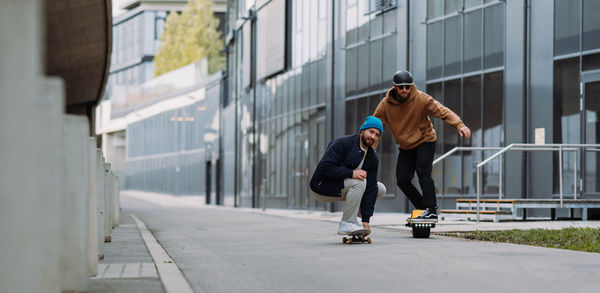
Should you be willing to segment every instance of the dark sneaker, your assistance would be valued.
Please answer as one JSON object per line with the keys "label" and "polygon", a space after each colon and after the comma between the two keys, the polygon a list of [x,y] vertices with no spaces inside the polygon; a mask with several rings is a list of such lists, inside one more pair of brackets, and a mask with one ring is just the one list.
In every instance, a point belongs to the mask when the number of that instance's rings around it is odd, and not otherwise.
{"label": "dark sneaker", "polygon": [[438,220],[437,209],[435,208],[426,208],[424,212],[419,216],[413,219],[413,221],[417,222],[428,221],[433,221],[437,222]]}

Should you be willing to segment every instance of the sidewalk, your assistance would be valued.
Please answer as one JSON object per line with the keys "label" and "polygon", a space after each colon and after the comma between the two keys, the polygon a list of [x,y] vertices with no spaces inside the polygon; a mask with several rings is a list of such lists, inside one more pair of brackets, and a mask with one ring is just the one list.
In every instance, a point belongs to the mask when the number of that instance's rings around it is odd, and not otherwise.
{"label": "sidewalk", "polygon": [[[162,293],[166,291],[158,273],[155,264],[135,222],[125,206],[121,215],[121,224],[112,231],[112,242],[105,243],[104,258],[99,264],[99,275],[90,279],[90,292],[141,292]],[[339,222],[342,212],[333,213],[322,211],[279,209],[266,209],[238,208],[209,205],[204,204],[202,197],[190,196],[177,197],[161,194],[133,191],[121,191],[122,202],[139,199],[164,207],[178,207],[208,209],[224,209],[244,213],[262,214],[280,217],[318,221]],[[570,227],[587,227],[600,228],[600,221],[538,221],[482,222],[478,224],[474,222],[454,220],[445,220],[439,222],[431,233],[452,232],[463,232],[479,230],[496,230],[519,229],[525,230],[534,228],[551,229],[560,229]],[[404,226],[408,213],[375,213],[371,220],[372,227],[406,232],[410,233],[410,228]]]}
{"label": "sidewalk", "polygon": [[120,218],[121,224],[112,231],[112,242],[105,243],[104,254],[104,259],[99,261],[98,276],[91,278],[90,283],[90,292],[136,292],[143,293],[148,292],[155,293],[161,293],[165,292],[154,263],[135,223],[129,214],[122,212]]}
{"label": "sidewalk", "polygon": [[[190,196],[185,196],[177,197],[161,194],[136,191],[122,191],[121,194],[145,200],[163,206],[179,206],[184,207],[207,208],[234,209],[240,211],[265,214],[290,218],[306,219],[337,222],[341,219],[342,212],[333,212],[306,210],[280,209],[266,209],[238,208],[209,205],[205,204],[202,197]],[[539,220],[517,221],[486,222],[482,221],[479,224],[473,221],[453,220],[444,220],[439,222],[432,231],[433,233],[448,232],[491,231],[518,229],[524,230],[535,229],[549,229],[553,230],[574,227],[583,227],[600,228],[600,221],[563,221]],[[376,209],[371,221],[371,226],[376,227],[390,229],[411,231],[411,228],[405,226],[406,220],[410,215],[407,213],[378,213]]]}

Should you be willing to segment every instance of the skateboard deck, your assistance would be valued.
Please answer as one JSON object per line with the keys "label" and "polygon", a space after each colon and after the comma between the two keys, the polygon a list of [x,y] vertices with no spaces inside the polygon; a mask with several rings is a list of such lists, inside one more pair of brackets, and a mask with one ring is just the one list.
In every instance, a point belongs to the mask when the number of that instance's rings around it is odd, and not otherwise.
{"label": "skateboard deck", "polygon": [[406,226],[412,228],[412,233],[414,238],[429,238],[431,228],[434,228],[438,220],[423,220],[420,219],[416,221],[413,219],[421,215],[425,210],[413,210],[410,218],[407,218],[406,221],[407,221]]}
{"label": "skateboard deck", "polygon": [[342,239],[342,243],[346,244],[361,243],[372,243],[372,239],[370,237],[366,237],[370,232],[370,230],[364,229],[362,230],[355,231],[349,234],[350,237],[344,236]]}

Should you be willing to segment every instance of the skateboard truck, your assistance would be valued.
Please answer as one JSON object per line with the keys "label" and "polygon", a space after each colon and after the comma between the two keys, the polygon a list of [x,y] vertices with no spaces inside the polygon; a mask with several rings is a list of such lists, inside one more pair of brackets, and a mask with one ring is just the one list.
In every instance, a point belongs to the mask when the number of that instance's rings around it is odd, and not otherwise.
{"label": "skateboard truck", "polygon": [[366,242],[370,244],[372,243],[372,239],[366,236],[371,232],[368,230],[360,230],[351,233],[347,236],[351,236],[350,237],[344,236],[342,239],[342,243],[346,244],[359,243],[364,243]]}

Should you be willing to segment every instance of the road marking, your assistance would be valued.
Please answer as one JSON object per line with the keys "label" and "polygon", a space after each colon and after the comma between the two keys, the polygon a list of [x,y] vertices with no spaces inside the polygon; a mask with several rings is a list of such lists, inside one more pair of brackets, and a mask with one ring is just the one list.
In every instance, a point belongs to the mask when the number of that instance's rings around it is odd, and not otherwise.
{"label": "road marking", "polygon": [[154,263],[141,263],[105,263],[99,264],[98,268],[99,274],[91,279],[99,279],[114,278],[118,279],[139,278],[158,278],[158,274],[154,265]]}
{"label": "road marking", "polygon": [[171,293],[180,292],[185,293],[189,292],[193,293],[193,290],[175,263],[157,241],[142,221],[134,215],[130,215],[135,221],[142,237],[154,261],[160,278],[167,293]]}

